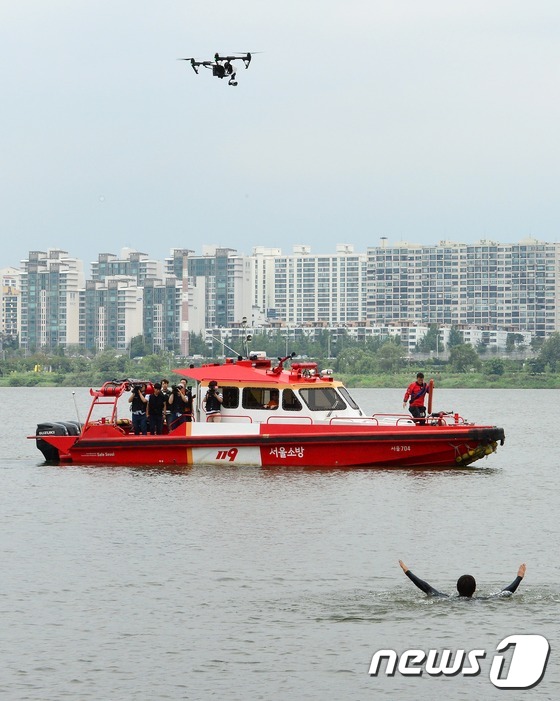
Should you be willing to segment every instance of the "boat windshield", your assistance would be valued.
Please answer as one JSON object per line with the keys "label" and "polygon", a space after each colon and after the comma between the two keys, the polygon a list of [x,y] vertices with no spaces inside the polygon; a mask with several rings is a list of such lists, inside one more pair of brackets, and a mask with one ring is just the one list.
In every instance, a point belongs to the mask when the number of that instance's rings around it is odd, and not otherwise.
{"label": "boat windshield", "polygon": [[340,387],[339,390],[340,394],[341,394],[352,409],[359,410],[359,407],[348,391],[345,387]]}
{"label": "boat windshield", "polygon": [[326,411],[347,409],[347,405],[332,387],[319,387],[317,388],[303,388],[298,392],[307,406],[311,411]]}

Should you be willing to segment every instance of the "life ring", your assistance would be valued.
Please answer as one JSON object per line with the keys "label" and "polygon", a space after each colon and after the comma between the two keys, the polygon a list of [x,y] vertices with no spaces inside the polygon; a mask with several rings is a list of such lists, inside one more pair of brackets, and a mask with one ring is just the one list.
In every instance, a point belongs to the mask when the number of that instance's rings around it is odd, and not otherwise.
{"label": "life ring", "polygon": [[433,379],[430,379],[428,385],[428,416],[430,416],[432,412],[433,397],[433,393],[434,383]]}

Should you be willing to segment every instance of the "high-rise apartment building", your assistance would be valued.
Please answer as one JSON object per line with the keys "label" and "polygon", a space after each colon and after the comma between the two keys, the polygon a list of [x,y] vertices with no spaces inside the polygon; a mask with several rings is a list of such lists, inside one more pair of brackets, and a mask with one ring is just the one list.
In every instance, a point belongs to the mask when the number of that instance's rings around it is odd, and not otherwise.
{"label": "high-rise apartment building", "polygon": [[192,332],[201,333],[207,328],[220,328],[241,324],[243,317],[251,320],[253,283],[253,258],[240,255],[233,249],[205,245],[202,256],[188,256],[189,327]]}
{"label": "high-rise apartment building", "polygon": [[2,339],[14,341],[18,338],[19,334],[21,302],[21,274],[19,269],[9,267],[0,269],[0,335]]}
{"label": "high-rise apartment building", "polygon": [[80,292],[80,345],[83,349],[100,351],[108,347],[125,354],[129,350],[131,339],[143,333],[143,288],[139,286],[135,276],[120,276],[106,277],[102,280],[88,280],[85,285],[85,289]]}
{"label": "high-rise apartment building", "polygon": [[[352,245],[340,244],[336,246],[336,253],[319,255],[311,254],[310,246],[295,246],[292,254],[286,255],[271,254],[264,249],[255,249],[254,254],[257,261],[257,270],[265,271],[267,275],[266,282],[257,281],[255,288],[259,295],[254,301],[273,305],[265,310],[268,317],[291,325],[322,324],[344,324],[365,322],[366,310],[367,255],[355,253]],[[266,264],[272,257],[274,265]]]}
{"label": "high-rise apartment building", "polygon": [[[143,330],[144,342],[153,352],[166,351],[188,355],[188,329],[181,317],[182,294],[182,280],[174,277],[167,277],[163,282],[155,279],[146,279],[143,290]],[[187,334],[183,333],[186,328]]]}
{"label": "high-rise apartment building", "polygon": [[176,248],[171,250],[171,255],[164,260],[165,272],[165,284],[167,285],[170,278],[176,279],[179,290],[179,299],[174,322],[174,327],[167,339],[162,341],[185,356],[189,354],[190,316],[189,301],[188,258],[195,253],[191,250],[184,248]]}
{"label": "high-rise apartment building", "polygon": [[445,242],[430,247],[402,243],[397,246],[367,248],[367,319],[373,323],[405,322],[420,324],[490,327],[514,332],[529,331],[543,338],[558,329],[559,315],[558,307],[559,279],[558,268],[559,244],[542,243],[532,238],[516,244],[502,244],[490,241],[481,241],[471,245]]}
{"label": "high-rise apartment building", "polygon": [[96,281],[103,280],[107,277],[122,276],[131,276],[135,277],[139,286],[143,286],[145,279],[156,278],[162,278],[163,269],[162,262],[149,258],[148,255],[129,248],[123,248],[121,252],[120,258],[113,254],[105,253],[99,254],[98,260],[91,263],[92,279]]}
{"label": "high-rise apartment building", "polygon": [[307,245],[296,246],[291,254],[283,254],[279,248],[256,247],[250,257],[226,247],[204,246],[201,256],[186,248],[173,249],[163,263],[148,258],[147,254],[124,248],[121,257],[102,253],[92,267],[92,279],[85,283],[82,263],[61,250],[31,251],[21,270],[21,300],[18,295],[17,271],[7,270],[2,279],[2,332],[11,335],[16,327],[24,350],[52,349],[59,345],[127,351],[132,338],[141,334],[151,350],[168,350],[187,355],[189,331],[223,337],[223,330],[259,326],[350,328],[401,329],[405,345],[411,349],[431,325],[482,331],[464,336],[475,341],[502,344],[504,333],[527,333],[543,338],[560,329],[560,244],[527,239],[516,244],[503,244],[485,240],[470,244],[443,241],[433,247],[403,243],[368,248],[367,253],[355,253],[352,245],[338,244],[334,253],[315,255]]}
{"label": "high-rise apartment building", "polygon": [[84,286],[83,261],[69,257],[68,252],[57,249],[50,249],[46,252],[30,251],[28,260],[22,261],[21,284],[21,323],[20,346],[27,350],[52,349],[59,345],[66,346],[79,344],[79,292]]}

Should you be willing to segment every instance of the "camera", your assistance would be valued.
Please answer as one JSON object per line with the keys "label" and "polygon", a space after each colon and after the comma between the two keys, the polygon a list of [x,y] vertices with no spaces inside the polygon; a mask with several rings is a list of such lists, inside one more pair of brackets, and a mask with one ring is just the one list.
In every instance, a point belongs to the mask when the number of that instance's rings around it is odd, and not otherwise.
{"label": "camera", "polygon": [[171,387],[171,391],[174,393],[178,393],[180,391],[181,387],[180,385],[172,385]]}

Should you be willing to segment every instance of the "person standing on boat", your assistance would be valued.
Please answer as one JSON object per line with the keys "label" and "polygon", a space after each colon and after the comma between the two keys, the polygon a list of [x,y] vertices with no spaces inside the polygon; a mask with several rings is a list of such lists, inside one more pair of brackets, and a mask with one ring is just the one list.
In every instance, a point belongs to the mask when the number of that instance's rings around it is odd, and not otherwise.
{"label": "person standing on boat", "polygon": [[163,423],[165,403],[165,398],[161,390],[161,384],[156,382],[153,387],[153,393],[149,395],[147,405],[147,417],[149,430],[152,435],[161,435],[163,432]]}
{"label": "person standing on boat", "polygon": [[171,421],[171,411],[168,402],[171,393],[169,389],[169,380],[165,378],[161,380],[161,392],[164,398],[164,402],[163,421],[164,425],[168,428]]}
{"label": "person standing on boat", "polygon": [[192,421],[193,398],[191,389],[187,385],[186,380],[182,379],[178,385],[173,387],[171,394],[168,400],[168,405],[170,409],[171,424],[169,426],[169,430],[172,430],[183,423]]}
{"label": "person standing on boat", "polygon": [[403,401],[403,409],[406,408],[407,401],[410,401],[409,406],[409,410],[416,423],[420,425],[425,425],[426,410],[425,403],[425,398],[429,391],[428,385],[424,381],[424,374],[421,372],[417,372],[416,381],[409,385],[405,393]]}
{"label": "person standing on boat", "polygon": [[203,401],[204,409],[207,415],[207,422],[221,422],[221,406],[223,402],[223,397],[218,388],[218,383],[213,380],[208,385],[209,388]]}
{"label": "person standing on boat", "polygon": [[128,401],[131,405],[133,434],[138,435],[147,435],[147,416],[146,412],[147,406],[147,400],[146,396],[147,390],[147,385],[143,383],[139,385],[133,385],[130,397]]}
{"label": "person standing on boat", "polygon": [[[408,578],[420,589],[429,596],[440,597],[447,597],[450,596],[437,590],[428,583],[413,574],[407,566],[399,559],[399,565]],[[475,578],[471,575],[462,575],[457,581],[457,589],[459,597],[472,598],[476,589],[476,583]],[[526,572],[526,564],[521,564],[518,570],[517,576],[511,584],[505,587],[497,594],[492,595],[492,597],[478,597],[481,598],[491,598],[500,594],[508,593],[513,594],[516,590],[524,577]]]}

